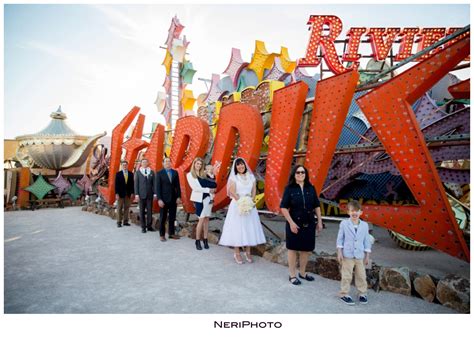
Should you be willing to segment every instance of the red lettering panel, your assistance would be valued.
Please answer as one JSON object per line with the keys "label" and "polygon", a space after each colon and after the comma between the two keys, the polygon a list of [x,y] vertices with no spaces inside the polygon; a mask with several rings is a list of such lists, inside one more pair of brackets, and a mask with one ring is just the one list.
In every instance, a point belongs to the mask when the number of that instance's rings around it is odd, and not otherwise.
{"label": "red lettering panel", "polygon": [[197,157],[203,157],[207,151],[210,133],[208,124],[203,120],[194,116],[187,116],[177,120],[170,156],[172,167],[178,171],[181,189],[181,197],[184,209],[189,213],[195,212],[194,205],[189,199],[191,193],[191,189],[187,182],[186,175],[190,170],[193,160]]}
{"label": "red lettering panel", "polygon": [[469,262],[469,249],[458,226],[435,166],[411,106],[416,100],[427,91],[469,54],[469,38],[467,37],[425,60],[385,83],[357,100],[360,107],[367,117],[375,132],[420,206],[395,207],[391,206],[364,206],[364,215],[367,220],[402,234],[429,246]]}
{"label": "red lettering panel", "polygon": [[[227,195],[226,186],[228,173],[228,169],[231,165],[231,159],[235,148],[238,147],[236,155],[245,159],[253,171],[256,167],[262,145],[264,131],[262,118],[257,109],[247,104],[236,102],[225,106],[221,109],[219,117],[217,134],[214,143],[214,151],[211,163],[221,162],[222,165],[216,176],[216,180],[218,185],[218,191],[215,198],[214,210],[220,209],[226,206],[229,202]],[[239,144],[236,146],[237,136],[239,137]]]}
{"label": "red lettering panel", "polygon": [[[445,48],[458,41],[462,39],[467,36],[470,36],[470,31],[468,31],[464,33],[449,41],[445,44],[444,43],[443,48]],[[457,31],[462,29],[462,27],[451,27],[446,30],[446,36],[448,36],[456,32]],[[464,61],[469,61],[470,59],[470,55],[463,60]]]}
{"label": "red lettering panel", "polygon": [[402,39],[402,42],[400,43],[399,50],[398,54],[395,57],[395,61],[400,61],[412,56],[412,51],[415,35],[419,32],[419,28],[405,28],[401,31],[400,35]]}
{"label": "red lettering panel", "polygon": [[268,209],[274,212],[279,212],[281,199],[290,174],[294,150],[296,143],[303,113],[308,86],[303,82],[297,82],[279,90],[275,91],[272,107],[272,112],[269,135],[269,149],[266,163],[265,184],[265,202]]}
{"label": "red lettering panel", "polygon": [[163,125],[159,124],[156,128],[153,134],[149,145],[144,155],[144,158],[148,159],[150,168],[155,171],[158,171],[162,169],[163,157],[164,151],[164,147],[165,129]]}
{"label": "red lettering panel", "polygon": [[332,77],[318,82],[316,90],[312,116],[310,126],[305,165],[308,169],[311,181],[315,187],[317,192],[321,192],[344,124],[355,90],[359,77],[359,73],[355,70],[348,73]]}
{"label": "red lettering panel", "polygon": [[[334,42],[342,31],[342,22],[337,16],[327,15],[322,16],[311,16],[308,24],[311,24],[311,34],[307,49],[305,58],[299,60],[298,65],[302,67],[314,67],[319,65],[320,59],[317,57],[318,47],[321,46],[321,50],[325,61],[333,73],[338,74],[348,71],[342,64],[338,57]],[[322,31],[326,24],[329,28],[329,33]]]}
{"label": "red lettering panel", "polygon": [[358,62],[361,56],[358,52],[362,35],[366,32],[367,28],[351,28],[347,34],[349,40],[346,53],[344,53],[343,58],[344,61],[354,62],[358,64],[352,68],[360,66]]}
{"label": "red lettering panel", "polygon": [[136,124],[131,136],[127,141],[123,143],[122,147],[126,150],[126,154],[125,159],[128,163],[128,170],[133,171],[135,167],[135,161],[137,157],[140,150],[145,148],[149,145],[147,141],[142,140],[143,130],[145,119],[145,115],[139,114]]}
{"label": "red lettering panel", "polygon": [[[423,28],[420,32],[420,40],[418,43],[417,52],[419,52],[435,43],[445,37],[445,28]],[[427,54],[425,54],[415,61],[421,61],[427,59],[430,55],[434,54],[440,50],[441,50],[441,46],[436,49],[431,51]]]}
{"label": "red lettering panel", "polygon": [[370,28],[367,34],[369,38],[374,58],[378,61],[383,61],[387,58],[389,53],[391,49],[396,36],[400,33],[401,29],[399,28]]}
{"label": "red lettering panel", "polygon": [[[144,158],[148,159],[150,168],[156,172],[162,169],[163,165],[164,143],[165,134],[165,130],[164,126],[160,124],[156,128],[153,134],[149,145],[144,155]],[[153,200],[153,211],[158,212],[160,208],[156,200]]]}
{"label": "red lettering panel", "polygon": [[469,99],[470,97],[470,79],[465,79],[467,80],[462,81],[457,84],[453,85],[449,87],[448,88],[449,93],[453,96],[454,99]]}
{"label": "red lettering panel", "polygon": [[120,165],[122,150],[122,145],[124,136],[126,131],[135,118],[141,108],[134,106],[132,109],[113,130],[112,134],[110,163],[109,168],[108,187],[99,187],[99,192],[108,204],[112,205],[115,200],[115,189],[114,185],[115,177],[115,173],[120,169]]}

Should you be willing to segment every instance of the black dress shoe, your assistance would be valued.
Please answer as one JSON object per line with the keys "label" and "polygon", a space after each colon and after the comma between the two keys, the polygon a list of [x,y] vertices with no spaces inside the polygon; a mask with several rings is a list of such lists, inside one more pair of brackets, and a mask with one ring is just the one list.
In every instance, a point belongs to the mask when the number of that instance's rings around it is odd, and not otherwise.
{"label": "black dress shoe", "polygon": [[314,277],[309,275],[306,272],[305,276],[302,276],[300,273],[298,274],[301,279],[304,279],[308,281],[314,281],[315,279]]}
{"label": "black dress shoe", "polygon": [[142,233],[146,233],[148,231],[144,228],[142,228]]}
{"label": "black dress shoe", "polygon": [[117,222],[117,227],[122,227],[122,224],[119,222]]}
{"label": "black dress shoe", "polygon": [[148,227],[147,230],[147,231],[151,232],[155,232],[155,231],[152,227]]}
{"label": "black dress shoe", "polygon": [[127,226],[131,226],[130,223],[126,222],[122,225]]}
{"label": "black dress shoe", "polygon": [[291,277],[290,275],[289,279],[290,283],[294,285],[300,285],[301,283],[301,282],[298,278],[294,277]]}

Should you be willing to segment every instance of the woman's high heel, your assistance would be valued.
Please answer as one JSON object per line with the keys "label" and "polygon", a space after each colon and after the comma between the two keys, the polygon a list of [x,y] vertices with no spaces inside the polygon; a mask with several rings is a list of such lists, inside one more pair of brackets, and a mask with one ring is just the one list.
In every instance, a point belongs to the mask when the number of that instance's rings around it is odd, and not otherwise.
{"label": "woman's high heel", "polygon": [[251,256],[249,255],[251,254],[244,253],[245,258],[248,263],[253,263],[253,260]]}
{"label": "woman's high heel", "polygon": [[234,259],[236,263],[240,265],[241,264],[243,264],[243,262],[240,258],[240,261],[237,257],[237,254],[234,253]]}

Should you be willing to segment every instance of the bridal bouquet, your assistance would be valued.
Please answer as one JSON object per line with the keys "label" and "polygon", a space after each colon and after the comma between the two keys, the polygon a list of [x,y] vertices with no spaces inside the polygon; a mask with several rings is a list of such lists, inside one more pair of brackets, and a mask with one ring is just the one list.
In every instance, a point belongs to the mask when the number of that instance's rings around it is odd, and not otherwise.
{"label": "bridal bouquet", "polygon": [[239,210],[239,214],[242,215],[248,215],[252,209],[255,205],[251,197],[247,196],[244,196],[237,200],[237,205]]}

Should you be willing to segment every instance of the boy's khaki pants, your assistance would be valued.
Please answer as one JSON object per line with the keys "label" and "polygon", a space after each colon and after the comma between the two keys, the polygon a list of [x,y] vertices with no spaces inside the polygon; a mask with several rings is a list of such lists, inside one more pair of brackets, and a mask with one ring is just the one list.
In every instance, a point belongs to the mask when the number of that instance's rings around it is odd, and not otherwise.
{"label": "boy's khaki pants", "polygon": [[357,289],[359,295],[365,295],[367,292],[367,287],[366,274],[365,267],[363,263],[363,259],[357,259],[343,258],[341,270],[341,286],[340,297],[344,296],[349,295],[352,279],[354,268],[356,269],[354,274],[355,280],[355,285]]}

